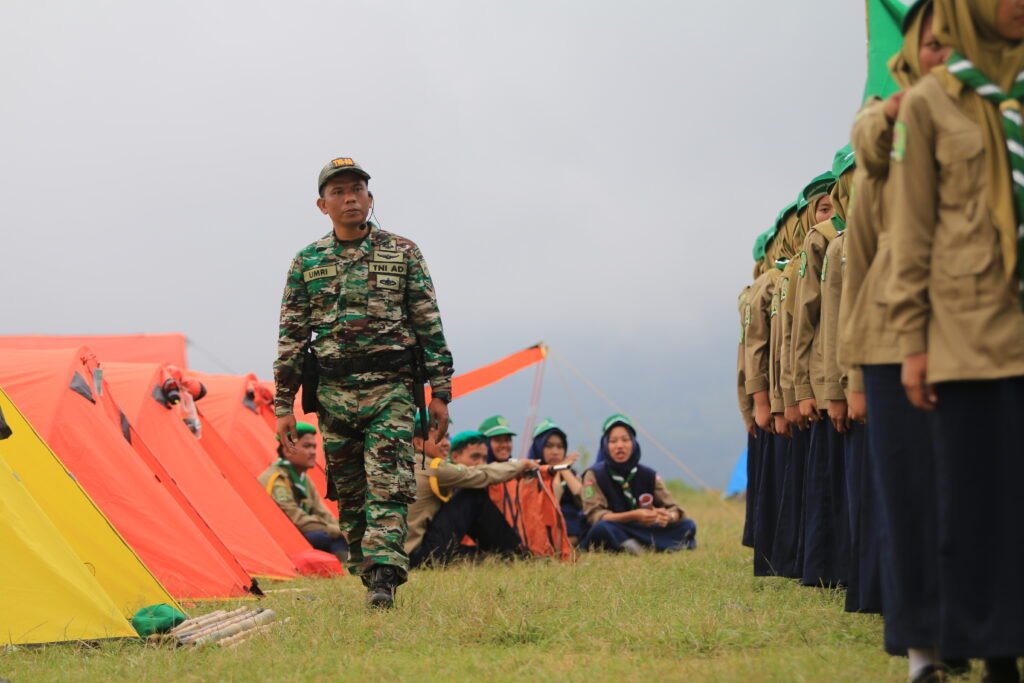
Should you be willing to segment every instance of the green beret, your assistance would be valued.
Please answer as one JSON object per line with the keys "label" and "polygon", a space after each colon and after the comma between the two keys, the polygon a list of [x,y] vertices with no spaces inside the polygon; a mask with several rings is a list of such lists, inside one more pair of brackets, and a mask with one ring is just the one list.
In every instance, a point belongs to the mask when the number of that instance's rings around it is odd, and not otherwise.
{"label": "green beret", "polygon": [[602,428],[602,433],[607,433],[612,428],[617,425],[621,425],[626,427],[634,434],[636,433],[636,429],[631,419],[627,416],[621,413],[617,413],[607,418],[604,422]]}
{"label": "green beret", "polygon": [[475,430],[468,430],[459,433],[451,439],[451,451],[456,451],[474,443],[484,444],[485,439],[484,435]]}
{"label": "green beret", "polygon": [[504,435],[516,436],[516,433],[510,428],[508,420],[503,416],[499,415],[495,415],[484,420],[479,427],[479,431],[487,438]]}
{"label": "green beret", "polygon": [[[317,434],[317,429],[311,424],[304,422],[296,422],[296,432],[298,437],[300,438],[305,435],[313,435]],[[279,442],[280,440],[279,436],[275,435],[275,437]]]}
{"label": "green beret", "polygon": [[836,152],[833,163],[832,174],[837,179],[845,172],[855,165],[855,154],[851,145],[848,144]]}

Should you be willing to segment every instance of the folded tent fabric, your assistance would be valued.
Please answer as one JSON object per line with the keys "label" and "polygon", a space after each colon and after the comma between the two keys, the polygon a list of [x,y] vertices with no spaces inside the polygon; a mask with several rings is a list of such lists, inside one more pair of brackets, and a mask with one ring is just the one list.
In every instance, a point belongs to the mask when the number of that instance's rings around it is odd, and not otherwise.
{"label": "folded tent fabric", "polygon": [[8,448],[6,440],[0,447],[0,545],[3,549],[4,561],[0,563],[0,583],[5,593],[0,603],[0,644],[34,644],[66,641],[137,637],[131,625],[54,524],[25,487],[3,457]]}
{"label": "folded tent fabric", "polygon": [[130,617],[139,609],[150,604],[163,603],[174,604],[174,600],[80,485],[35,431],[8,396],[0,389],[0,407],[12,431],[11,437],[0,444],[0,453],[38,504],[61,532],[82,562],[89,566],[91,572],[125,617]]}
{"label": "folded tent fabric", "polygon": [[103,362],[104,379],[110,383],[130,423],[137,429],[165,469],[169,472],[189,501],[250,574],[275,578],[294,578],[297,569],[274,538],[240,498],[235,490],[186,425],[177,409],[162,402],[161,386],[165,373],[165,366],[157,364],[115,363]]}
{"label": "folded tent fabric", "polygon": [[40,435],[164,587],[176,598],[206,598],[244,596],[252,581],[227,548],[192,507],[117,406],[93,353],[85,348],[42,351],[0,350],[0,384]]}

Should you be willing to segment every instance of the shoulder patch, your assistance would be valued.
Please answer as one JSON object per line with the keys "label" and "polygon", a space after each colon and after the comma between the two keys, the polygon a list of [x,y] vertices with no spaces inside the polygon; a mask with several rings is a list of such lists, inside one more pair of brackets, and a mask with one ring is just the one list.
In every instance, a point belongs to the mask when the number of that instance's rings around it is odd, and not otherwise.
{"label": "shoulder patch", "polygon": [[780,281],[779,296],[780,302],[785,302],[788,295],[789,277],[783,276]]}
{"label": "shoulder patch", "polygon": [[594,489],[592,484],[587,484],[584,488],[583,497],[588,500],[594,496]]}
{"label": "shoulder patch", "polygon": [[302,275],[304,282],[309,282],[315,280],[337,276],[338,270],[336,265],[331,265],[327,266],[323,266],[303,271]]}
{"label": "shoulder patch", "polygon": [[892,147],[891,158],[897,162],[902,162],[904,158],[907,141],[907,132],[905,123],[902,121],[897,121],[894,126],[893,149]]}
{"label": "shoulder patch", "polygon": [[827,253],[823,259],[821,275],[821,280],[823,283],[826,279],[826,277],[828,266],[828,258]]}
{"label": "shoulder patch", "polygon": [[800,278],[805,278],[808,262],[808,260],[806,251],[801,251],[800,256],[800,261],[799,274]]}

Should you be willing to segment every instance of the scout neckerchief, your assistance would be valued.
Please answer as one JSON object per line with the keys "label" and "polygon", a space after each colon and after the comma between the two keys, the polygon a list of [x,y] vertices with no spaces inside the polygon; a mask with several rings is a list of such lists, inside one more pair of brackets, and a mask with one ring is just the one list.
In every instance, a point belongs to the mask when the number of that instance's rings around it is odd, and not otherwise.
{"label": "scout neckerchief", "polygon": [[968,59],[954,51],[949,58],[946,65],[947,70],[967,87],[972,89],[979,95],[996,106],[999,110],[1011,173],[1017,230],[1017,266],[1021,289],[1022,303],[1024,305],[1024,132],[1022,132],[1022,112],[1020,100],[1024,97],[1024,69],[1019,73],[1008,94],[986,76]]}
{"label": "scout neckerchief", "polygon": [[636,509],[637,505],[636,499],[631,490],[631,485],[637,473],[637,467],[633,466],[628,473],[624,476],[617,473],[609,466],[608,472],[612,480],[619,485],[631,508]]}
{"label": "scout neckerchief", "polygon": [[305,474],[299,475],[295,470],[293,465],[288,460],[281,458],[274,465],[285,470],[288,476],[294,494],[297,498],[296,492],[301,493],[301,500],[300,505],[307,513],[310,511],[309,496],[306,486],[308,478]]}

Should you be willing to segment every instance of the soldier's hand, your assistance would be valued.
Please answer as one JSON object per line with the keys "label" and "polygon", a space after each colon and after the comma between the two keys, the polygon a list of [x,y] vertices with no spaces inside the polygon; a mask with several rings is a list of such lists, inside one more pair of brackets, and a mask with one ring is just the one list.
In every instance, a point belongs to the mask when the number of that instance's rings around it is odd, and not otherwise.
{"label": "soldier's hand", "polygon": [[294,449],[298,439],[296,427],[296,420],[293,414],[286,416],[277,417],[276,432],[280,442],[285,449]]}
{"label": "soldier's hand", "polygon": [[910,402],[919,409],[925,411],[932,411],[936,408],[938,400],[934,386],[927,383],[927,352],[909,356],[903,360],[901,375],[901,381]]}
{"label": "soldier's hand", "polygon": [[867,420],[867,415],[866,400],[864,392],[847,391],[848,409],[848,413],[850,420],[861,424],[865,424]]}
{"label": "soldier's hand", "polygon": [[437,436],[434,443],[440,444],[448,433],[449,413],[447,404],[442,400],[437,398],[433,398],[428,407],[431,428],[437,427]]}

